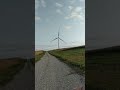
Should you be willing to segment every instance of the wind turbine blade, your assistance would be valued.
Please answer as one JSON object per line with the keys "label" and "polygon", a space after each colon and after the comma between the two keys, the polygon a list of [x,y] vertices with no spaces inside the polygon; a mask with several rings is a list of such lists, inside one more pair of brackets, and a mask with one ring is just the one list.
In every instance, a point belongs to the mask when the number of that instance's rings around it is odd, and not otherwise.
{"label": "wind turbine blade", "polygon": [[65,43],[67,43],[65,41],[60,38],[59,39]]}
{"label": "wind turbine blade", "polygon": [[56,40],[57,39],[59,38],[56,38],[51,41],[51,42]]}
{"label": "wind turbine blade", "polygon": [[59,30],[58,32],[58,39],[59,37]]}
{"label": "wind turbine blade", "polygon": [[59,26],[58,33],[58,39],[59,37],[60,27]]}
{"label": "wind turbine blade", "polygon": [[59,27],[58,34],[60,31],[61,24]]}

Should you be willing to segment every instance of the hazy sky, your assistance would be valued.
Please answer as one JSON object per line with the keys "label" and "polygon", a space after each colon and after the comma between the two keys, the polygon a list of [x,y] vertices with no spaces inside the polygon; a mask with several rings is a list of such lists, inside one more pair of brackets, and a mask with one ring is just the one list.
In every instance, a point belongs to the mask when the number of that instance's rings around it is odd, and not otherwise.
{"label": "hazy sky", "polygon": [[9,1],[3,0],[0,4],[0,58],[15,57],[28,57],[28,56],[32,57],[34,53],[33,54],[34,48],[35,31],[34,29],[34,0],[7,0]]}
{"label": "hazy sky", "polygon": [[77,46],[84,45],[85,43],[85,1],[83,0],[35,0],[35,48],[38,49],[43,49],[45,50],[57,48],[57,40],[52,42],[49,42],[52,40],[57,37],[57,35],[59,27],[60,27],[60,37],[67,43],[61,42],[60,43],[60,47],[66,47]]}
{"label": "hazy sky", "polygon": [[120,39],[119,41],[120,37],[120,9],[119,11],[120,4],[119,6],[120,1],[119,0],[115,0],[114,3],[112,0],[106,1],[108,0],[88,0],[86,3],[86,21],[85,25],[86,27],[85,31],[86,41],[85,39],[86,45],[86,50],[89,49],[94,49],[103,48],[107,47],[116,46],[120,45]]}

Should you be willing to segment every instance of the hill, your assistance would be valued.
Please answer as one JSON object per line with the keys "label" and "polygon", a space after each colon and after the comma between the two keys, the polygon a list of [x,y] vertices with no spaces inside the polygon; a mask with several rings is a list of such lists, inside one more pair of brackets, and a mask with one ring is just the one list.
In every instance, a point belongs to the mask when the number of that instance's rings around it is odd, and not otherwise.
{"label": "hill", "polygon": [[120,52],[120,46],[111,46],[113,47],[101,48],[103,49],[90,50],[86,51],[86,54],[99,53],[104,53],[102,52],[107,53],[116,52]]}
{"label": "hill", "polygon": [[[111,47],[100,49],[88,51],[86,53],[86,71],[87,71],[86,75],[87,79],[86,80],[86,84],[92,88],[94,90],[93,87],[96,89],[98,88],[102,88],[106,87],[108,89],[115,90],[111,88],[118,87],[119,87],[119,84],[118,83],[120,83],[119,79],[120,79],[119,75],[120,76],[119,70],[120,68],[120,46],[114,46],[112,47]],[[116,83],[117,82],[117,85]],[[95,86],[97,87],[94,87]]]}

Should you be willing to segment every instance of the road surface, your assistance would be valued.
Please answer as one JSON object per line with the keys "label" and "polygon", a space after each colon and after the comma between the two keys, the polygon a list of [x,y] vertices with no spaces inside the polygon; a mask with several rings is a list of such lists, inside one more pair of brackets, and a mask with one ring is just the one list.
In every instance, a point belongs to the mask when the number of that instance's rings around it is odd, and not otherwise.
{"label": "road surface", "polygon": [[30,62],[27,62],[22,70],[17,74],[16,75],[13,80],[11,80],[8,84],[3,87],[0,87],[0,90],[34,90],[35,88],[35,83],[34,85],[35,81],[34,68]]}
{"label": "road surface", "polygon": [[81,76],[76,73],[72,74],[71,73],[76,71],[73,70],[68,66],[64,63],[59,61],[58,59],[48,53],[46,53],[41,60],[36,63],[35,66],[35,90],[79,90],[81,89],[77,89],[75,88],[82,87],[84,88],[82,90],[86,89],[85,88],[85,81],[84,76]]}

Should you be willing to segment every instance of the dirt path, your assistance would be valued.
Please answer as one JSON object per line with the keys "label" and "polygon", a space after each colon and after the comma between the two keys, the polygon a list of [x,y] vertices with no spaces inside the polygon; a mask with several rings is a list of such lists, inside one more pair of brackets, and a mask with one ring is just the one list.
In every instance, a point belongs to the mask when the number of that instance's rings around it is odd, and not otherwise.
{"label": "dirt path", "polygon": [[56,58],[53,56],[52,56],[48,53],[47,53],[43,56],[42,60],[38,61],[35,65],[35,90],[75,90],[75,88],[79,87],[83,87],[83,88],[85,87],[84,83],[85,85],[85,80],[83,76],[78,75],[77,73],[71,74],[69,73],[74,72],[76,71],[73,70],[68,66],[62,62],[61,62]]}

